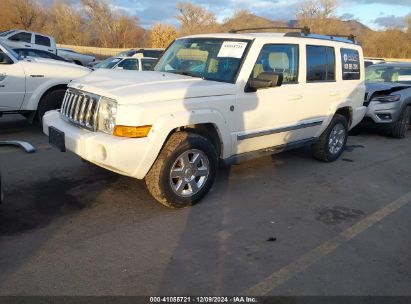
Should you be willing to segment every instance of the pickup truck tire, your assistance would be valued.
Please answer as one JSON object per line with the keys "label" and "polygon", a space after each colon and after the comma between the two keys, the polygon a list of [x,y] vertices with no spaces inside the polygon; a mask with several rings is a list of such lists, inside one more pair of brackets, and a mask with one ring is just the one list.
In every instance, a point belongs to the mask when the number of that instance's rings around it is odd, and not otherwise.
{"label": "pickup truck tire", "polygon": [[208,193],[214,182],[218,167],[218,157],[215,149],[209,140],[202,136],[194,133],[184,132],[177,132],[172,134],[164,146],[155,162],[145,178],[145,182],[148,190],[156,200],[165,206],[171,208],[183,208],[193,205],[198,202]]}
{"label": "pickup truck tire", "polygon": [[312,153],[315,158],[322,161],[327,162],[331,162],[337,160],[344,151],[348,135],[348,125],[347,121],[345,117],[339,114],[335,114],[328,127],[324,131],[321,135],[316,143],[312,147]]}
{"label": "pickup truck tire", "polygon": [[41,125],[42,121],[42,118],[46,112],[51,110],[60,108],[61,105],[66,91],[65,89],[56,89],[46,93],[41,99],[38,106],[37,113],[37,120]]}
{"label": "pickup truck tire", "polygon": [[399,118],[393,125],[391,133],[392,138],[403,138],[405,137],[407,133],[411,115],[411,106],[407,106],[407,107],[403,109]]}

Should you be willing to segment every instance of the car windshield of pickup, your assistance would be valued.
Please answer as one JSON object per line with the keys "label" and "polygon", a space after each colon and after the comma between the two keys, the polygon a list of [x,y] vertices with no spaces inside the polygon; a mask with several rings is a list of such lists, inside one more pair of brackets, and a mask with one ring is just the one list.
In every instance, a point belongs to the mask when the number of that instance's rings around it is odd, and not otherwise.
{"label": "car windshield of pickup", "polygon": [[167,50],[153,69],[156,71],[172,73],[210,80],[231,83],[235,82],[238,72],[246,54],[250,44],[250,40],[232,39],[208,38],[187,38],[176,40]]}
{"label": "car windshield of pickup", "polygon": [[365,81],[368,82],[395,82],[402,83],[411,84],[411,64],[395,65],[391,65],[387,66],[377,64],[379,65],[373,65],[366,68],[366,72]]}

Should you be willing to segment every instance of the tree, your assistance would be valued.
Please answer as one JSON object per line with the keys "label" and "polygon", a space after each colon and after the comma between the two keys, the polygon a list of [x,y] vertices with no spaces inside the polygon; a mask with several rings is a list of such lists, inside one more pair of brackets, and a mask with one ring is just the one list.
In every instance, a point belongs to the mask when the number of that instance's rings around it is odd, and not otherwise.
{"label": "tree", "polygon": [[339,23],[334,16],[335,11],[338,7],[338,0],[308,0],[301,4],[297,12],[297,18],[300,26],[308,26],[311,30],[313,32],[325,34],[330,33],[335,33],[339,28]]}
{"label": "tree", "polygon": [[43,31],[55,37],[56,40],[63,42],[66,44],[83,45],[87,44],[90,36],[86,29],[86,20],[82,15],[81,11],[72,7],[65,3],[60,0],[56,0],[49,13],[49,20],[48,24],[44,27]]}
{"label": "tree", "polygon": [[184,36],[185,35],[215,32],[219,27],[214,14],[208,11],[200,6],[193,5],[192,3],[187,3],[181,2],[177,4],[177,8],[180,12],[177,18],[180,22],[179,34]]}
{"label": "tree", "polygon": [[171,25],[164,25],[160,23],[157,23],[151,27],[151,46],[154,48],[165,48],[177,37],[177,33],[175,28]]}

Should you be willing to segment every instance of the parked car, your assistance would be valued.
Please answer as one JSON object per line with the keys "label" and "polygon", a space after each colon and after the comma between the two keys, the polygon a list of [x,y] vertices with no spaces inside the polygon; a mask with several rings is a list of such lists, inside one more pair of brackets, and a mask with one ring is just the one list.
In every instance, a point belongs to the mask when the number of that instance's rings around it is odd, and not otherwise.
{"label": "parked car", "polygon": [[16,30],[11,30],[0,33],[0,42],[5,45],[13,49],[16,48],[29,48],[38,49],[50,52],[56,54],[56,45],[55,40],[53,37],[46,35],[34,32],[22,30],[18,30],[14,29]]}
{"label": "parked car", "polygon": [[152,58],[144,57],[135,56],[131,57],[112,57],[100,62],[96,64],[91,68],[96,69],[108,69],[129,70],[146,71],[151,70],[157,61],[157,58]]}
{"label": "parked car", "polygon": [[365,124],[371,124],[390,132],[390,135],[395,138],[401,138],[406,137],[408,126],[411,122],[411,63],[385,63],[383,64],[373,65],[366,68],[366,95],[365,104],[367,108],[364,120]]}
{"label": "parked car", "polygon": [[365,67],[367,67],[371,65],[382,63],[386,62],[385,61],[385,59],[379,58],[373,58],[365,57],[364,60]]}
{"label": "parked car", "polygon": [[37,117],[41,121],[42,117],[46,111],[60,107],[68,83],[74,79],[81,77],[89,73],[90,69],[65,62],[41,58],[22,58],[11,49],[4,45],[0,41],[0,115],[10,113],[21,113],[32,120]]}
{"label": "parked car", "polygon": [[91,64],[95,61],[95,57],[90,55],[82,54],[74,51],[74,50],[66,48],[58,48],[57,51],[57,55],[73,62],[79,65],[85,66],[89,66]]}
{"label": "parked car", "polygon": [[35,49],[25,48],[16,48],[12,50],[14,51],[21,57],[25,57],[42,58],[51,59],[65,62],[69,62],[72,63],[72,61],[68,60],[65,59],[59,56],[47,51]]}
{"label": "parked car", "polygon": [[164,50],[165,49],[159,48],[142,48],[138,49],[133,49],[125,51],[123,51],[117,54],[116,57],[130,57],[135,55],[138,54],[143,57],[157,58],[158,59],[163,54]]}
{"label": "parked car", "polygon": [[361,121],[367,108],[363,104],[365,91],[362,47],[348,39],[294,32],[289,33],[237,34],[209,34],[178,38],[166,51],[152,71],[133,73],[100,69],[81,79],[70,83],[60,111],[47,112],[43,120],[43,129],[52,144],[62,151],[68,150],[91,162],[109,170],[139,179],[145,179],[146,186],[155,199],[167,207],[182,208],[200,201],[210,189],[215,179],[219,162],[227,165],[256,157],[310,144],[315,158],[325,162],[336,161],[343,152],[349,130]]}

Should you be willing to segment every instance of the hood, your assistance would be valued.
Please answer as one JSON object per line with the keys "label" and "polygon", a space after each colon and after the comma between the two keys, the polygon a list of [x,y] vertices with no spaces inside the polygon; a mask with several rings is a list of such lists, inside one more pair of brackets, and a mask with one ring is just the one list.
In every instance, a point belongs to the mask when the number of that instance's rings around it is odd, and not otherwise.
{"label": "hood", "polygon": [[411,85],[402,83],[390,82],[367,82],[365,83],[366,87],[366,92],[370,92],[391,90],[394,89],[394,91],[400,90],[411,87]]}
{"label": "hood", "polygon": [[157,101],[163,101],[199,97],[207,96],[230,95],[235,94],[236,90],[234,84],[206,80],[177,74],[152,71],[131,71],[103,69],[99,69],[84,77],[73,81],[69,86],[81,90],[114,99],[120,104],[133,104]]}
{"label": "hood", "polygon": [[53,66],[56,68],[63,66],[69,67],[72,68],[77,68],[85,70],[91,71],[91,69],[81,66],[77,65],[73,63],[67,62],[52,59],[33,57],[25,57],[25,58],[20,60],[34,63],[48,64],[47,65]]}
{"label": "hood", "polygon": [[384,94],[388,95],[394,92],[403,90],[411,87],[411,85],[402,83],[388,82],[367,82],[365,83],[366,87],[366,101],[372,100],[371,99],[375,93]]}

